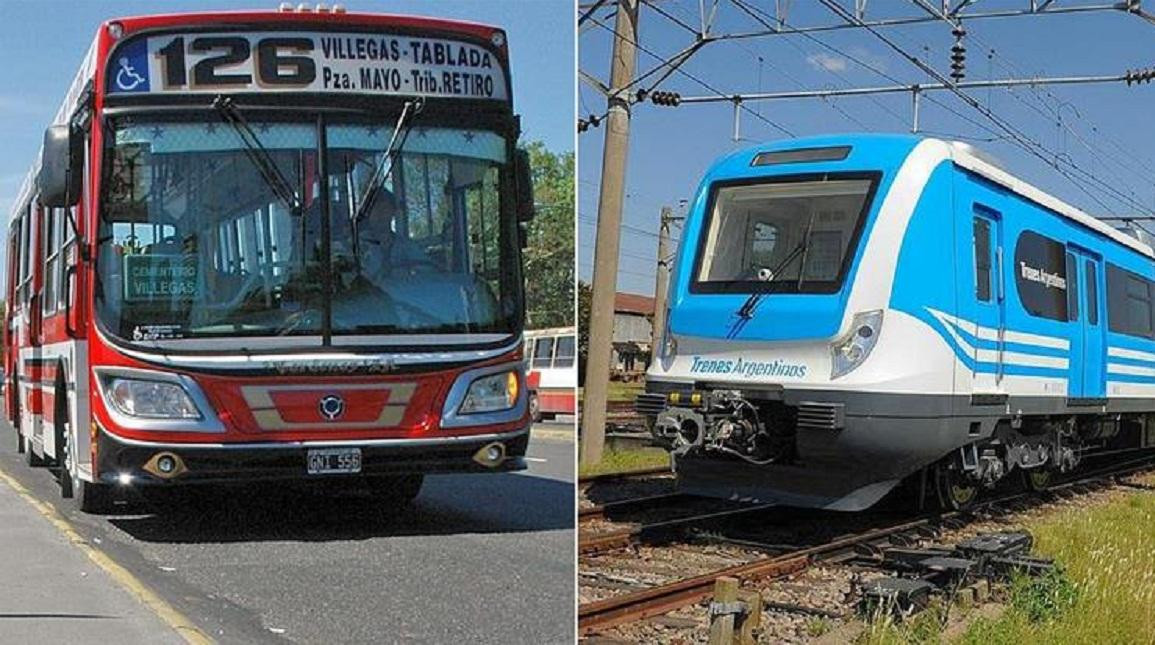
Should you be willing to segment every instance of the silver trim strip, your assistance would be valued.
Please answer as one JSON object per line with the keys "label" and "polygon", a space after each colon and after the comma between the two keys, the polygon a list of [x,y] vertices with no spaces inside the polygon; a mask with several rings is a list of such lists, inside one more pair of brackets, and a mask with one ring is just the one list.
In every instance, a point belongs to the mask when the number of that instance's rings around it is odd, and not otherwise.
{"label": "silver trim strip", "polygon": [[338,363],[348,363],[355,366],[376,362],[388,367],[447,362],[475,362],[492,359],[512,351],[522,344],[522,336],[518,335],[507,345],[494,349],[480,350],[464,348],[459,350],[422,352],[370,353],[358,352],[355,345],[346,346],[349,351],[339,352],[316,352],[312,346],[285,348],[284,353],[255,355],[241,353],[226,355],[186,355],[165,353],[161,347],[157,352],[143,351],[118,345],[98,329],[99,337],[118,352],[136,359],[173,368],[226,369],[281,369],[287,366],[293,368],[293,373],[307,373],[312,365],[327,369]]}
{"label": "silver trim strip", "polygon": [[497,433],[419,438],[400,438],[357,440],[318,440],[248,443],[167,443],[138,440],[117,436],[102,428],[100,429],[113,440],[129,446],[176,450],[187,449],[262,450],[279,450],[318,447],[335,447],[352,446],[375,447],[381,446],[396,447],[462,444],[478,441],[505,441],[517,438],[529,432],[530,427],[505,433]]}

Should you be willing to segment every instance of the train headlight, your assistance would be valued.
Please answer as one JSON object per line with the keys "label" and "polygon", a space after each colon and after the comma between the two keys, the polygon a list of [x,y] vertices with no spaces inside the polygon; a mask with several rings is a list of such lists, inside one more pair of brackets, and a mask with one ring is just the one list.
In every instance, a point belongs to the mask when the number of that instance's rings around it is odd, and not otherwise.
{"label": "train headlight", "polygon": [[104,391],[107,402],[122,414],[132,417],[158,419],[201,419],[201,413],[185,389],[179,383],[121,377],[110,377],[105,384]]}
{"label": "train headlight", "polygon": [[875,345],[882,325],[883,313],[880,309],[871,311],[856,313],[853,318],[850,331],[838,339],[831,345],[832,361],[832,371],[831,378],[836,379],[852,371],[866,359]]}
{"label": "train headlight", "polygon": [[472,382],[459,409],[459,413],[468,414],[500,411],[510,409],[516,404],[520,387],[520,382],[516,369],[505,372],[484,376],[477,379]]}

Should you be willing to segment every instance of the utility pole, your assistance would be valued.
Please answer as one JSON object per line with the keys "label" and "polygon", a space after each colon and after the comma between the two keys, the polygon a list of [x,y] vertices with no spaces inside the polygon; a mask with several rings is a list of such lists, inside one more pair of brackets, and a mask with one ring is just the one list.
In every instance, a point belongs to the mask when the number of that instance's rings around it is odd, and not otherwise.
{"label": "utility pole", "polygon": [[613,336],[614,306],[619,259],[622,209],[625,193],[625,173],[629,134],[630,108],[628,86],[633,80],[636,60],[637,26],[639,0],[618,0],[612,53],[610,90],[606,120],[595,249],[590,320],[590,332],[582,412],[581,461],[591,464],[601,462],[604,444],[605,420]]}
{"label": "utility pole", "polygon": [[663,206],[661,210],[657,253],[658,257],[655,288],[655,305],[652,328],[651,345],[651,362],[662,350],[661,345],[666,324],[667,301],[670,272],[670,227],[673,219],[672,210],[669,206]]}

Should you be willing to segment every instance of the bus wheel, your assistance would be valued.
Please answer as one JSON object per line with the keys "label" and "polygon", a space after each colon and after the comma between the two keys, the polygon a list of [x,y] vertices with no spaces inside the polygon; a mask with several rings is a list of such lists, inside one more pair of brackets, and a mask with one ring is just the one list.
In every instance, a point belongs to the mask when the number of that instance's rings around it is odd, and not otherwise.
{"label": "bus wheel", "polygon": [[85,481],[80,478],[78,463],[74,456],[74,447],[72,434],[62,420],[67,418],[66,399],[57,396],[57,401],[64,401],[63,405],[59,404],[56,417],[57,430],[63,446],[60,470],[60,485],[62,498],[73,498],[75,506],[84,513],[97,514],[110,512],[113,506],[112,491],[109,485]]}
{"label": "bus wheel", "polygon": [[537,423],[541,421],[541,415],[539,399],[537,393],[531,393],[529,399],[529,414],[533,423]]}
{"label": "bus wheel", "polygon": [[399,508],[406,506],[412,503],[418,495],[423,484],[424,474],[407,474],[373,478],[368,480],[368,486],[374,497],[385,500],[391,507]]}
{"label": "bus wheel", "polygon": [[23,446],[27,465],[31,467],[42,467],[47,465],[47,461],[36,454],[30,439],[23,435],[21,435],[21,443]]}

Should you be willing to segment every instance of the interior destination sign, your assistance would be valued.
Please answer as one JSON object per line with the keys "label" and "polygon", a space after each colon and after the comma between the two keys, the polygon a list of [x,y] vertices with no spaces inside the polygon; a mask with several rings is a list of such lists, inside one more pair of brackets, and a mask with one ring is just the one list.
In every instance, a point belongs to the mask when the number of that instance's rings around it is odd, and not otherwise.
{"label": "interior destination sign", "polygon": [[113,55],[108,72],[108,92],[114,94],[219,93],[233,91],[351,93],[507,100],[507,85],[500,62],[492,52],[478,45],[446,39],[358,33],[272,32],[249,34],[226,32],[174,34],[140,38],[124,45]]}

